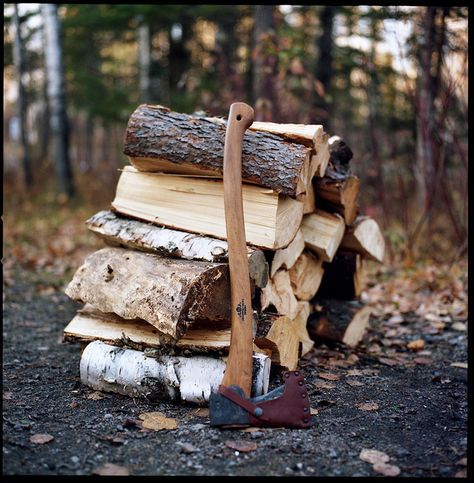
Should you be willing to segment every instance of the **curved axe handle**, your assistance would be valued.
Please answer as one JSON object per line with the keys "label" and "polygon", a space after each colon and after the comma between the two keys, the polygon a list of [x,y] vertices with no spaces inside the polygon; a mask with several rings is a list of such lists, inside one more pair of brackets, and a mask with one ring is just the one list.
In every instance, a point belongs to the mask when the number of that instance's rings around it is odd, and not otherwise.
{"label": "curved axe handle", "polygon": [[231,105],[227,125],[224,150],[223,175],[225,216],[228,246],[228,252],[231,292],[231,338],[228,358],[222,384],[226,386],[237,385],[243,390],[246,396],[250,397],[252,375],[253,331],[253,318],[244,219],[242,193],[242,147],[245,130],[252,124],[254,117],[254,110],[246,104],[238,102]]}

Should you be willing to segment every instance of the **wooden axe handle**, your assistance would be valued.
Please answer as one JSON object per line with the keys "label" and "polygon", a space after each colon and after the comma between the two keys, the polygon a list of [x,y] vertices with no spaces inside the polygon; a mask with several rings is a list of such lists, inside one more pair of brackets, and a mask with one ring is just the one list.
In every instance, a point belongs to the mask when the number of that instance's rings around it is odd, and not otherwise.
{"label": "wooden axe handle", "polygon": [[246,396],[250,397],[252,377],[253,329],[253,316],[247,254],[243,207],[242,192],[242,147],[245,130],[252,124],[254,117],[254,110],[246,104],[241,102],[231,104],[227,125],[224,150],[223,175],[225,216],[227,234],[231,292],[231,337],[229,353],[222,384],[226,386],[237,385],[243,390]]}

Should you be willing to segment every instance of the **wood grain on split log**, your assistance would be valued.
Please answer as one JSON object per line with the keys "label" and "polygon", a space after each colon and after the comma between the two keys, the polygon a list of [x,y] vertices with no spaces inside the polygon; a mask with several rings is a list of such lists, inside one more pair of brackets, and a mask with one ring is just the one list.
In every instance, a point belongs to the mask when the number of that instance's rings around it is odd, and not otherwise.
{"label": "wood grain on split log", "polygon": [[[203,356],[185,357],[174,356],[146,357],[144,352],[106,344],[97,340],[87,345],[82,354],[80,364],[80,372],[81,382],[97,390],[119,393],[133,397],[145,397],[152,401],[161,400],[185,401],[203,405],[207,403],[212,392],[216,392],[224,373],[226,365],[225,358],[215,358]],[[253,397],[267,393],[270,371],[270,358],[261,354],[256,354],[253,358],[253,370],[252,393]]]}
{"label": "wood grain on split log", "polygon": [[356,301],[345,301],[333,299],[325,299],[318,297],[315,301],[315,306],[316,310],[311,314],[308,323],[308,332],[312,339],[319,342],[324,341],[340,342],[354,348],[364,336],[372,309]]}
{"label": "wood grain on split log", "polygon": [[320,210],[316,210],[314,214],[305,215],[301,227],[305,241],[306,247],[314,251],[321,260],[330,262],[334,256],[341,242],[345,229],[345,224],[343,218],[337,214],[330,214]]}
{"label": "wood grain on split log", "polygon": [[324,272],[317,296],[349,300],[359,298],[363,287],[363,262],[359,254],[339,249],[331,263],[324,263]]}
{"label": "wood grain on split log", "polygon": [[286,315],[292,319],[297,315],[298,305],[291,286],[290,276],[288,271],[284,269],[280,269],[276,273],[268,282],[266,286],[261,291],[261,308],[264,310],[272,306],[277,310],[278,314],[282,315]]}
{"label": "wood grain on split log", "polygon": [[376,221],[369,217],[361,217],[356,219],[352,225],[347,227],[345,231],[344,236],[341,242],[341,248],[358,253],[364,258],[378,262],[383,264],[385,248],[385,241],[379,226]]}
{"label": "wood grain on split log", "polygon": [[294,142],[305,145],[312,148],[319,140],[321,138],[325,136],[324,130],[322,125],[296,124],[286,124],[254,121],[249,129],[255,131],[260,131],[275,134],[290,142]]}
{"label": "wood grain on split log", "polygon": [[[226,241],[163,227],[124,217],[109,210],[103,210],[94,215],[86,221],[86,226],[108,244],[118,246],[127,247],[168,257],[215,262],[228,262],[228,246]],[[268,264],[262,251],[248,246],[248,255],[250,278],[254,280],[256,285],[260,288],[264,287],[268,281],[269,271]]]}
{"label": "wood grain on split log", "polygon": [[293,292],[297,299],[303,301],[308,301],[312,299],[317,292],[320,286],[324,271],[322,260],[306,249],[300,256],[294,265],[289,271],[290,280]]}
{"label": "wood grain on split log", "polygon": [[164,333],[176,339],[182,337],[192,322],[199,321],[230,321],[230,287],[228,265],[197,261],[174,259],[137,251],[110,247],[95,252],[87,257],[84,264],[78,269],[66,289],[66,294],[75,300],[90,304],[103,312],[112,312],[126,319],[142,319],[148,322]]}
{"label": "wood grain on split log", "polygon": [[271,264],[270,277],[273,277],[278,270],[283,267],[289,270],[293,266],[300,255],[303,251],[305,246],[304,238],[301,230],[298,230],[297,234],[291,243],[287,247],[280,249],[275,252],[274,257]]}
{"label": "wood grain on split log", "polygon": [[[224,143],[226,127],[226,122],[216,122],[207,118],[178,113],[161,106],[147,105],[140,105],[130,117],[126,131],[124,145],[124,152],[136,168],[143,171],[173,171],[188,174],[210,174],[222,176]],[[299,144],[284,141],[278,136],[263,132],[247,131],[244,137],[242,159],[242,175],[243,181],[254,183],[286,195],[296,195],[304,191],[308,180],[302,176],[304,166],[309,163],[311,149]]]}
{"label": "wood grain on split log", "polygon": [[[115,198],[112,204],[114,210],[123,214],[176,229],[207,235],[226,240],[223,188],[222,180],[197,177],[192,178],[176,175],[153,173],[143,173],[129,166],[123,170],[118,183]],[[243,199],[246,239],[248,244],[273,250],[287,246],[293,239],[300,225],[303,214],[303,204],[287,196],[279,195],[275,192],[258,186],[243,184]]]}
{"label": "wood grain on split log", "polygon": [[307,322],[310,315],[311,310],[311,306],[309,302],[305,301],[298,301],[298,311],[296,316],[293,322],[295,330],[301,344],[301,356],[303,356],[309,352],[313,348],[314,342],[310,337],[308,333],[307,326]]}

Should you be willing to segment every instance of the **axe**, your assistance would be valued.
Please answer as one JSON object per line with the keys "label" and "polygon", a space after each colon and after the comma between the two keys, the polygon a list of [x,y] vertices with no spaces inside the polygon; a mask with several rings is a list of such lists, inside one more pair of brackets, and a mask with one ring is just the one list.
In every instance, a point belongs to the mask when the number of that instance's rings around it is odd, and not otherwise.
{"label": "axe", "polygon": [[231,293],[231,336],[229,353],[223,378],[218,391],[210,395],[210,426],[231,427],[262,426],[267,427],[309,428],[311,424],[310,405],[303,377],[299,371],[289,371],[284,373],[284,384],[262,396],[251,398],[253,339],[253,316],[245,232],[242,193],[242,152],[244,132],[253,123],[254,113],[253,109],[245,103],[237,102],[230,106],[225,139],[223,169],[225,218],[227,235]]}

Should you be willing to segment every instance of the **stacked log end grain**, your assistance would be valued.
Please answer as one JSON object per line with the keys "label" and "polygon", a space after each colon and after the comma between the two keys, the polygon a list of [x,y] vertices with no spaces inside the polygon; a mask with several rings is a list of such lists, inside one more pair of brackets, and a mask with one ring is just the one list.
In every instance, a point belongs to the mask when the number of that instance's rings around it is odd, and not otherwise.
{"label": "stacked log end grain", "polygon": [[[140,105],[129,119],[123,147],[130,162],[122,171],[110,209],[101,211],[86,221],[87,227],[105,242],[104,248],[92,253],[78,269],[65,291],[69,297],[85,304],[64,330],[65,340],[86,343],[80,363],[81,380],[94,388],[132,395],[206,403],[222,379],[230,343],[230,291],[222,180],[223,156],[226,123],[222,119],[180,114],[160,106]],[[384,240],[375,220],[358,215],[359,179],[350,172],[351,151],[339,137],[329,138],[321,125],[280,124],[255,122],[244,136],[242,163],[244,212],[254,316],[254,367],[253,396],[265,393],[268,389],[271,363],[283,369],[296,369],[300,357],[310,351],[315,340],[332,340],[355,346],[363,335],[370,313],[358,300],[363,286],[364,260],[384,261]]]}

